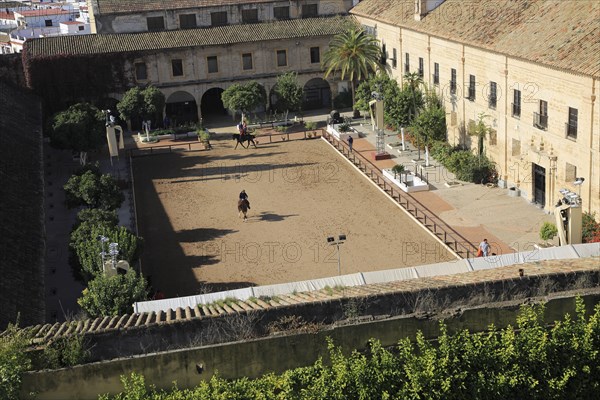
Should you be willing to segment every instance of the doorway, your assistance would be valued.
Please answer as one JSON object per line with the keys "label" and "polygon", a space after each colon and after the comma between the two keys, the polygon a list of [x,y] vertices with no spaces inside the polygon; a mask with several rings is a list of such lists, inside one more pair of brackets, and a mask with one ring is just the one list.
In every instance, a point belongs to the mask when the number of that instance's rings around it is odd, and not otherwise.
{"label": "doorway", "polygon": [[542,208],[545,207],[546,178],[546,173],[544,168],[536,164],[533,164],[534,188],[534,203],[539,204]]}

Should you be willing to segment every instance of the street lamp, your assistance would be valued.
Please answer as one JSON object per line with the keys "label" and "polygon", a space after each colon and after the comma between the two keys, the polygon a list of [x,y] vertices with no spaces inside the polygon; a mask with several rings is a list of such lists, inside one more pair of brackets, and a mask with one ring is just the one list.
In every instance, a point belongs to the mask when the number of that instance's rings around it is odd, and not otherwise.
{"label": "street lamp", "polygon": [[101,260],[101,269],[105,271],[105,265],[107,261],[107,256],[110,257],[109,261],[110,261],[112,269],[116,271],[117,265],[117,260],[116,258],[119,252],[118,247],[118,243],[109,243],[108,246],[108,253],[105,249],[105,243],[109,242],[109,240],[105,235],[100,235],[96,238],[101,242],[101,247],[102,251],[100,252]]}
{"label": "street lamp", "polygon": [[109,118],[111,111],[112,110],[108,109],[106,110],[102,110],[102,112],[105,116],[105,125],[106,127],[110,126],[111,122],[109,119]]}
{"label": "street lamp", "polygon": [[578,196],[580,197],[581,186],[585,180],[585,178],[581,177],[579,177],[572,183],[576,186],[578,186]]}
{"label": "street lamp", "polygon": [[331,236],[327,237],[327,243],[331,245],[335,245],[337,249],[338,263],[338,275],[341,275],[341,268],[340,251],[339,246],[345,242],[346,240],[346,235],[341,233],[338,237],[337,242],[335,238],[336,237]]}

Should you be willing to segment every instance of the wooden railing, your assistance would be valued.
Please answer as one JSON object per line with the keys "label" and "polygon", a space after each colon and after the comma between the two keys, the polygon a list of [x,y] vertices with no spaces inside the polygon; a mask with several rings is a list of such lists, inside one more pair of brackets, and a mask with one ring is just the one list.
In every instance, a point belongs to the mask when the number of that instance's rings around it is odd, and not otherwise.
{"label": "wooden railing", "polygon": [[381,188],[387,195],[393,199],[404,209],[409,213],[425,228],[439,238],[453,251],[460,257],[466,258],[475,257],[477,246],[470,242],[437,216],[424,205],[414,198],[409,194],[402,191],[394,184],[385,178],[381,170],[367,158],[360,153],[355,151],[351,152],[347,144],[337,139],[325,131],[322,131],[322,137],[328,141],[333,147],[348,159],[363,173]]}

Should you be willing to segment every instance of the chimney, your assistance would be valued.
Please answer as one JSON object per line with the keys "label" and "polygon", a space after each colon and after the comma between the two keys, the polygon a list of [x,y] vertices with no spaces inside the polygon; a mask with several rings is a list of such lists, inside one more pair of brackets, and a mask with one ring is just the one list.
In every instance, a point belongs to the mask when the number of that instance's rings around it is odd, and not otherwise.
{"label": "chimney", "polygon": [[421,21],[423,17],[427,14],[427,0],[414,0],[415,9],[414,12],[414,19],[417,21]]}

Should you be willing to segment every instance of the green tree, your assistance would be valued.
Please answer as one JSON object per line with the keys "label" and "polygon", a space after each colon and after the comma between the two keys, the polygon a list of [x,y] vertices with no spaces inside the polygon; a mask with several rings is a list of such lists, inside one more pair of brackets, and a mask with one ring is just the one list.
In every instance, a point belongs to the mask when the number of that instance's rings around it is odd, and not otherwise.
{"label": "green tree", "polygon": [[86,103],[79,103],[69,107],[69,108],[54,115],[51,119],[51,126],[50,133],[51,143],[59,148],[70,149],[80,152],[86,152],[100,148],[106,141],[106,136],[104,128],[104,117],[101,111],[93,105]]}
{"label": "green tree", "polygon": [[144,120],[150,119],[154,121],[158,118],[164,108],[165,100],[164,94],[154,86],[150,85],[144,88],[134,87],[127,91],[117,105],[117,109],[122,119],[131,121]]}
{"label": "green tree", "polygon": [[63,187],[66,193],[66,202],[69,207],[74,207],[82,205],[86,205],[93,208],[99,208],[105,210],[113,210],[119,208],[124,200],[124,196],[113,177],[109,174],[101,174],[96,171],[88,170],[80,175],[73,175]]}
{"label": "green tree", "polygon": [[221,95],[222,101],[224,106],[231,111],[234,115],[238,112],[242,113],[242,120],[245,113],[246,114],[265,104],[266,98],[266,94],[264,88],[255,81],[251,81],[245,84],[234,84],[227,88]]}
{"label": "green tree", "polygon": [[555,224],[548,222],[544,222],[540,229],[540,234],[539,232],[540,239],[545,240],[543,241],[548,241],[552,239],[558,234],[558,230]]}
{"label": "green tree", "polygon": [[128,313],[132,313],[132,304],[139,301],[147,300],[147,283],[143,276],[139,275],[134,270],[130,270],[123,274],[118,274],[114,276],[108,277],[103,274],[99,274],[96,278],[89,282],[88,287],[82,291],[82,297],[78,298],[78,303],[88,314],[92,318],[104,316],[116,316]]}
{"label": "green tree", "polygon": [[[88,281],[102,273],[103,269],[100,253],[103,251],[103,246],[99,239],[100,235],[108,238],[108,243],[119,243],[119,252],[118,259],[126,260],[131,264],[138,260],[144,240],[136,236],[125,227],[112,225],[108,222],[91,222],[87,221],[82,223],[75,229],[71,233],[69,246],[76,258],[77,263],[81,269],[81,274],[85,282]],[[107,245],[104,243],[104,251],[108,251]]]}
{"label": "green tree", "polygon": [[95,225],[102,224],[106,223],[112,226],[116,226],[118,223],[118,218],[117,214],[115,210],[107,210],[91,208],[85,208],[80,211],[77,215],[77,219],[76,226],[78,226],[82,223],[88,223],[91,225]]}
{"label": "green tree", "polygon": [[15,400],[20,398],[19,393],[22,381],[22,374],[31,368],[31,359],[26,351],[30,342],[30,337],[25,331],[21,330],[15,325],[9,324],[8,328],[0,336],[0,399]]}
{"label": "green tree", "polygon": [[493,132],[493,129],[485,124],[485,120],[491,117],[482,112],[478,114],[478,119],[475,123],[470,125],[468,131],[469,135],[477,137],[478,143],[478,155],[481,157],[484,153],[484,142],[485,138]]}
{"label": "green tree", "polygon": [[334,37],[329,44],[328,50],[324,53],[322,66],[325,72],[324,77],[326,78],[335,73],[339,73],[342,80],[346,79],[347,76],[350,81],[353,106],[356,112],[355,103],[355,96],[356,84],[362,80],[376,73],[381,57],[381,50],[379,46],[379,41],[373,36],[366,33],[362,28],[356,26],[352,26]]}
{"label": "green tree", "polygon": [[278,108],[285,110],[285,121],[287,125],[289,111],[295,111],[301,108],[304,93],[303,88],[299,83],[297,77],[297,73],[293,72],[289,72],[278,76],[274,90],[277,97],[277,104]]}
{"label": "green tree", "polygon": [[425,143],[426,146],[430,145],[432,141],[442,141],[446,139],[446,134],[447,130],[445,116],[445,110],[436,106],[432,106],[421,111],[411,124],[411,133],[419,138],[421,142]]}

